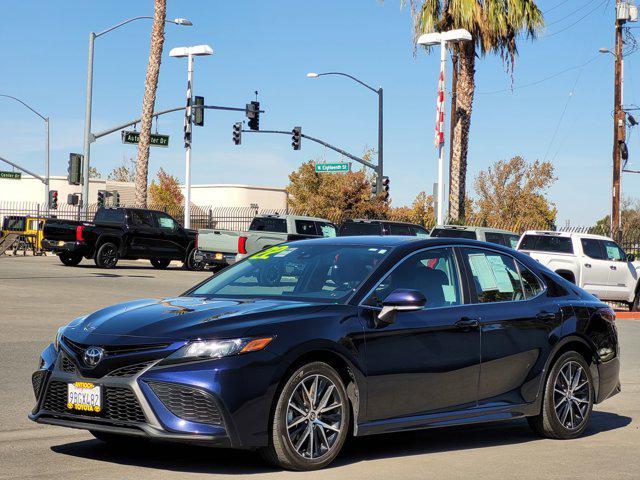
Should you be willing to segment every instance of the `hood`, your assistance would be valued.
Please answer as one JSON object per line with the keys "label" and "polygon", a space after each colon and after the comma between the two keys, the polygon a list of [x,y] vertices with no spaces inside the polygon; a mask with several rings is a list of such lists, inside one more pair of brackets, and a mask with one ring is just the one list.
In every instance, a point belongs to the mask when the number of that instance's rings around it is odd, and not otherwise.
{"label": "hood", "polygon": [[64,335],[71,340],[80,343],[112,343],[131,344],[188,340],[223,335],[243,335],[254,326],[274,318],[285,318],[289,316],[311,313],[324,308],[324,304],[279,300],[255,299],[251,300],[210,299],[202,297],[178,297],[165,299],[143,299],[119,304],[105,308],[73,322],[65,328]]}

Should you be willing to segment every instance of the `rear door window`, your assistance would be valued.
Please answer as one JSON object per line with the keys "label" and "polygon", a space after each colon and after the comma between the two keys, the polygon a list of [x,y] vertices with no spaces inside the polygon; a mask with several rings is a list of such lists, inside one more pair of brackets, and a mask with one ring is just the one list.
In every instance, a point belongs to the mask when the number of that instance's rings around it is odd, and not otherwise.
{"label": "rear door window", "polygon": [[441,237],[456,238],[473,239],[477,239],[475,231],[459,229],[435,228],[431,233],[431,237]]}
{"label": "rear door window", "polygon": [[262,231],[282,233],[286,233],[287,229],[286,220],[281,218],[261,217],[255,217],[251,223],[249,230],[256,231]]}
{"label": "rear door window", "polygon": [[598,240],[594,239],[583,238],[581,241],[582,248],[585,255],[593,259],[605,260],[604,251],[602,247],[602,242]]}
{"label": "rear door window", "polygon": [[317,236],[318,234],[316,230],[316,225],[314,221],[304,220],[295,220],[296,229],[296,233],[300,235]]}
{"label": "rear door window", "polygon": [[124,210],[120,209],[114,209],[100,208],[96,213],[94,219],[94,223],[103,223],[124,224]]}
{"label": "rear door window", "polygon": [[507,246],[506,244],[504,235],[500,233],[492,232],[485,232],[485,241],[491,243]]}
{"label": "rear door window", "polygon": [[154,228],[155,226],[154,220],[152,215],[150,211],[136,210],[131,210],[131,218],[134,225],[139,227]]}
{"label": "rear door window", "polygon": [[412,233],[409,225],[401,224],[397,224],[391,223],[387,224],[389,235],[412,236]]}
{"label": "rear door window", "polygon": [[519,249],[524,250],[572,254],[573,250],[572,239],[569,237],[563,237],[551,235],[525,235],[521,241]]}
{"label": "rear door window", "polygon": [[376,223],[366,222],[346,222],[340,227],[339,236],[349,236],[372,235],[382,235],[381,223],[375,222]]}

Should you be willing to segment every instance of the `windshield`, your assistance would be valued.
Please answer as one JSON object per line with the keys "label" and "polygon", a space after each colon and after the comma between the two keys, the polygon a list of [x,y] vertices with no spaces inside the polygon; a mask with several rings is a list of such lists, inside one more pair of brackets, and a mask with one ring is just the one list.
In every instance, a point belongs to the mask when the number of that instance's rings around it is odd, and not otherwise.
{"label": "windshield", "polygon": [[338,303],[347,299],[364,281],[389,253],[390,249],[357,245],[306,245],[302,243],[280,245],[266,249],[227,269],[194,290],[190,294],[226,298],[282,298],[286,299]]}

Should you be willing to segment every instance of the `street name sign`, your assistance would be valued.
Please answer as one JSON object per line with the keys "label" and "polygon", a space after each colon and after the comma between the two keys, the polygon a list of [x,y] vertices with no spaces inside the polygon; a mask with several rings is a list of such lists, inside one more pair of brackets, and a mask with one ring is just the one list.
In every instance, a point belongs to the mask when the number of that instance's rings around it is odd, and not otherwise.
{"label": "street name sign", "polygon": [[[152,146],[169,147],[169,135],[151,134],[150,137],[150,145]],[[126,144],[138,144],[140,135],[140,132],[134,131],[122,131],[122,142]]]}
{"label": "street name sign", "polygon": [[319,163],[315,164],[315,169],[316,173],[324,172],[327,173],[336,173],[347,172],[351,170],[351,163],[346,163],[343,162],[339,163]]}
{"label": "street name sign", "polygon": [[18,172],[0,171],[0,178],[3,179],[13,179],[20,180],[21,178],[21,174],[22,173]]}

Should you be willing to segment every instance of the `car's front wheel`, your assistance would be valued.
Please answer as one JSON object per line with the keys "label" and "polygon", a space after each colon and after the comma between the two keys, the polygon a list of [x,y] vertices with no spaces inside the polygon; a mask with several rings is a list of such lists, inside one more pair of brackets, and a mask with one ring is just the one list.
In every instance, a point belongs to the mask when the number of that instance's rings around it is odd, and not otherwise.
{"label": "car's front wheel", "polygon": [[279,394],[271,426],[271,445],[262,450],[263,456],[270,462],[278,466],[292,470],[303,471],[323,468],[333,461],[340,451],[348,434],[350,410],[347,396],[343,381],[335,369],[323,362],[313,362],[302,366],[292,373]]}
{"label": "car's front wheel", "polygon": [[588,364],[582,355],[574,351],[568,351],[560,356],[551,369],[546,381],[544,393],[542,411],[538,416],[528,418],[529,424],[535,433],[548,438],[559,439],[570,439],[579,436],[586,428],[592,412],[594,400],[594,393],[593,382]]}

